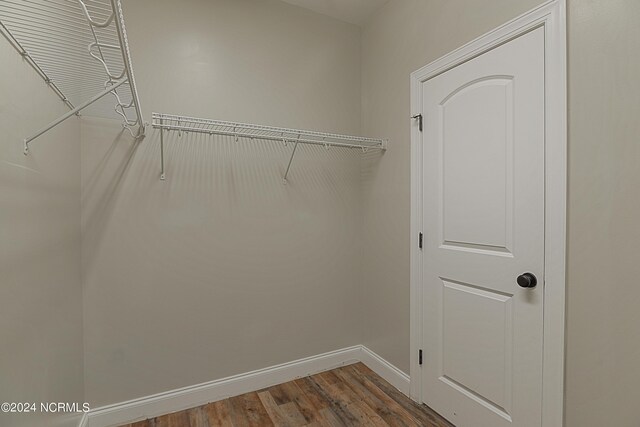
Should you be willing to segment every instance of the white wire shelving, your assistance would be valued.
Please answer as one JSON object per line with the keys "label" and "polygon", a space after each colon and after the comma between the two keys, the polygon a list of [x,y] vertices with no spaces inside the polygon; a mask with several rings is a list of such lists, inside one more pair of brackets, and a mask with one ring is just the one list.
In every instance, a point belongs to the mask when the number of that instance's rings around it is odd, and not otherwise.
{"label": "white wire shelving", "polygon": [[226,136],[233,137],[237,142],[239,138],[252,140],[277,141],[282,142],[285,146],[291,143],[293,147],[283,179],[285,184],[299,143],[302,144],[328,147],[339,147],[355,149],[360,149],[364,152],[371,150],[386,150],[388,141],[384,139],[363,137],[296,129],[284,128],[253,124],[197,118],[185,116],[152,113],[152,127],[160,130],[161,171],[160,179],[165,180],[164,147],[164,133],[172,131],[179,132]]}
{"label": "white wire shelving", "polygon": [[[85,115],[121,119],[124,127],[136,138],[144,136],[145,128],[134,76],[122,9],[121,0],[0,0],[0,32],[18,52],[34,69],[71,111],[63,115],[24,140],[24,153],[28,154],[30,142],[82,110]],[[113,95],[111,102],[106,99],[106,95]]]}

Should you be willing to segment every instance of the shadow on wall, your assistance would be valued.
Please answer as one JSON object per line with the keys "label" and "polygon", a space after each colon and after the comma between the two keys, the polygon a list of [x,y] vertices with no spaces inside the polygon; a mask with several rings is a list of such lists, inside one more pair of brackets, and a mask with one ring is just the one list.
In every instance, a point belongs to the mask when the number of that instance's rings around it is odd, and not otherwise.
{"label": "shadow on wall", "polygon": [[52,251],[68,243],[74,235],[69,234],[76,231],[71,223],[65,223],[65,227],[53,227],[42,220],[43,209],[51,216],[67,216],[69,209],[69,204],[73,202],[74,192],[70,185],[59,181],[47,171],[43,172],[37,164],[38,160],[35,155],[30,155],[25,166],[5,161],[0,161],[0,188],[2,195],[0,199],[0,218],[14,230],[29,230],[20,234],[8,233],[3,235],[8,241],[12,241],[11,250],[4,253],[0,260],[0,270],[6,273],[10,271],[27,271],[39,262],[46,262]]}
{"label": "shadow on wall", "polygon": [[368,191],[375,182],[375,177],[377,177],[379,173],[379,165],[382,160],[385,153],[384,151],[375,150],[366,152],[362,155],[361,180],[363,187],[363,191]]}
{"label": "shadow on wall", "polygon": [[[93,168],[90,173],[85,173],[85,166],[83,158],[82,189],[81,208],[82,212],[83,268],[90,267],[94,254],[91,249],[97,247],[96,245],[88,245],[84,242],[99,242],[103,234],[115,204],[119,189],[126,176],[137,148],[139,144],[120,126],[119,132],[113,132],[116,128],[104,120],[101,124],[101,134],[114,135],[110,137],[106,136],[100,140],[107,148]],[[83,148],[83,157],[86,150],[86,144]],[[110,139],[110,143],[104,142]],[[84,124],[86,119],[82,119]]]}
{"label": "shadow on wall", "polygon": [[[239,197],[253,198],[259,194],[283,195],[288,192],[274,192],[274,185],[280,186],[293,148],[293,144],[246,138],[240,138],[236,141],[233,137],[171,132],[165,134],[165,161],[167,180],[196,189],[200,187],[209,191],[229,193]],[[324,191],[329,188],[337,197],[345,185],[351,185],[355,177],[351,168],[359,158],[361,150],[336,147],[327,148],[300,144],[297,150],[291,168],[287,185],[281,189],[291,188],[307,191]],[[153,161],[148,163],[155,178],[159,175],[160,158],[159,145],[159,130],[153,130],[145,149],[145,157],[150,157]],[[239,190],[247,190],[249,194],[242,194]]]}
{"label": "shadow on wall", "polygon": [[[29,132],[37,118],[30,117],[30,121],[23,122],[18,104],[5,109],[0,104],[0,115],[7,126],[2,128],[4,133],[0,138],[0,217],[0,240],[8,245],[3,252],[0,246],[0,270],[6,283],[14,277],[24,277],[25,272],[39,270],[40,266],[50,264],[51,253],[64,251],[78,241],[79,235],[75,221],[78,193],[77,170],[73,164],[74,156],[77,150],[78,123],[72,120],[37,140],[37,144],[27,157],[23,153],[23,137]],[[56,112],[43,110],[42,114],[46,120]],[[7,102],[13,98],[8,95]],[[4,94],[0,101],[5,101]]]}
{"label": "shadow on wall", "polygon": [[[143,215],[148,217],[139,224],[162,231],[175,227],[187,229],[218,219],[220,223],[239,224],[227,218],[244,218],[248,227],[278,228],[284,237],[291,231],[286,228],[287,221],[313,227],[313,221],[327,222],[321,218],[322,211],[332,218],[339,212],[345,224],[361,218],[360,205],[363,159],[369,167],[365,170],[373,171],[382,154],[376,149],[364,153],[359,149],[299,145],[293,160],[287,183],[282,182],[294,144],[269,141],[188,133],[164,132],[166,181],[160,181],[160,130],[148,128],[146,138],[138,144],[114,122],[100,119],[86,119],[83,128],[83,229],[85,242],[83,264],[89,270],[104,235],[115,215],[123,222]],[[211,230],[210,223],[205,228]]]}

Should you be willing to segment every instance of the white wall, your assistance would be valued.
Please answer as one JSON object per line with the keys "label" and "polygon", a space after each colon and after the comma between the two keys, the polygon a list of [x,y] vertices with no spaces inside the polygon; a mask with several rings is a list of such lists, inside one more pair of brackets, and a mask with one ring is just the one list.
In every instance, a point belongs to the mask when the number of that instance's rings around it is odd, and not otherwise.
{"label": "white wall", "polygon": [[[159,134],[150,129],[147,138],[136,148],[127,134],[119,134],[119,123],[86,118],[82,120],[83,263],[86,333],[86,392],[92,405],[108,404],[244,372],[361,343],[360,280],[361,216],[360,151],[299,147],[286,187],[281,183],[291,148],[278,143],[240,141],[237,145],[229,138],[173,134],[167,139],[167,181],[160,182]],[[126,1],[125,14],[140,94],[147,119],[153,111],[356,134],[360,133],[360,28],[277,1],[268,0],[164,1]]]}
{"label": "white wall", "polygon": [[[80,141],[79,121],[73,118],[33,142],[29,157],[23,155],[22,139],[68,110],[61,101],[4,38],[0,38],[0,402],[35,402],[39,408],[40,402],[84,402],[83,387],[82,300],[80,278]],[[78,415],[8,414],[0,412],[1,427],[66,426],[77,425]]]}
{"label": "white wall", "polygon": [[638,411],[640,374],[640,289],[637,276],[640,256],[640,167],[640,55],[640,3],[636,0],[569,0],[569,209],[566,396],[566,426],[571,427],[611,426],[632,427],[640,426],[640,415]]}
{"label": "white wall", "polygon": [[541,0],[494,0],[481,2],[474,0],[392,0],[376,13],[363,29],[362,44],[362,119],[364,134],[382,135],[391,139],[390,148],[382,158],[367,158],[363,163],[363,200],[364,228],[363,285],[366,290],[363,294],[365,319],[364,344],[403,370],[409,373],[409,322],[410,316],[409,249],[416,236],[410,236],[409,228],[410,212],[410,96],[409,79],[410,73],[458,47],[541,3]]}

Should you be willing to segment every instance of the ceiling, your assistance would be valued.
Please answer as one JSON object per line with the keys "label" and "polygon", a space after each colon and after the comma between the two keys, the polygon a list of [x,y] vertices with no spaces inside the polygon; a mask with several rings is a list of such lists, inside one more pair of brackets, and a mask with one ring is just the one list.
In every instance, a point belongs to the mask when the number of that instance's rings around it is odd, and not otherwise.
{"label": "ceiling", "polygon": [[388,0],[282,0],[288,3],[311,10],[318,13],[333,17],[340,20],[358,25],[362,25],[374,12],[388,2]]}

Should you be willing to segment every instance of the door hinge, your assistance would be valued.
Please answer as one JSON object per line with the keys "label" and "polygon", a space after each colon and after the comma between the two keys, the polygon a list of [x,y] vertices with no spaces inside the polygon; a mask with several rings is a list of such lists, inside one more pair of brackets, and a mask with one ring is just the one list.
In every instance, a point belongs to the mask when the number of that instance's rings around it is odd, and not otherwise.
{"label": "door hinge", "polygon": [[419,234],[419,248],[422,249],[423,247],[423,234],[421,231]]}
{"label": "door hinge", "polygon": [[423,352],[421,348],[419,351],[419,365],[422,365],[423,363]]}
{"label": "door hinge", "polygon": [[411,117],[412,119],[416,119],[418,120],[419,130],[421,133],[423,130],[423,116],[422,114],[418,114]]}

